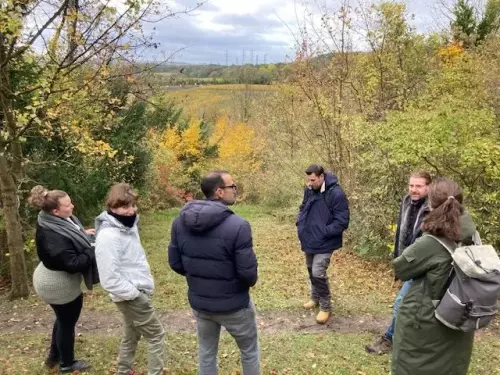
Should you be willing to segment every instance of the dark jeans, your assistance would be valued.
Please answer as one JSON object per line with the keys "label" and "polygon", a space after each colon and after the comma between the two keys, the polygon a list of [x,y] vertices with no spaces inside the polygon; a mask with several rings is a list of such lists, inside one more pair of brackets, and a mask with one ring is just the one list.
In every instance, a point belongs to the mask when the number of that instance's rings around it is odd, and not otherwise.
{"label": "dark jeans", "polygon": [[61,305],[50,305],[53,309],[56,315],[56,320],[53,327],[51,344],[49,358],[54,361],[59,361],[62,367],[68,367],[72,365],[74,361],[74,351],[75,327],[81,313],[83,302],[83,295],[81,295],[71,302]]}

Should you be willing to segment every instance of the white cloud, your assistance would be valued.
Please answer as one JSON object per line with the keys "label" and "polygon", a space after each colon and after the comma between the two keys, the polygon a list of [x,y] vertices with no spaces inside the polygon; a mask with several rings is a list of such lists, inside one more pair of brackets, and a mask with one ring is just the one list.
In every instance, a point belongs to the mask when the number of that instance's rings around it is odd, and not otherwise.
{"label": "white cloud", "polygon": [[[188,46],[181,55],[177,56],[175,60],[196,63],[225,63],[227,58],[228,63],[241,63],[244,55],[248,63],[250,54],[260,57],[259,62],[263,63],[265,55],[268,62],[285,61],[287,55],[293,57],[296,43],[293,35],[298,35],[299,25],[311,20],[319,27],[320,21],[320,12],[316,4],[326,4],[331,9],[339,9],[340,0],[309,0],[309,4],[305,7],[306,0],[210,0],[190,15],[181,15],[177,20],[167,19],[160,24],[156,25],[157,33],[156,39],[161,42],[163,48],[169,51]],[[420,32],[434,30],[437,24],[432,17],[433,7],[429,5],[436,2],[432,0],[407,0],[408,10],[416,16],[412,23]],[[201,0],[167,0],[179,10],[194,7]],[[369,0],[352,0],[353,6],[362,2],[369,2]]]}

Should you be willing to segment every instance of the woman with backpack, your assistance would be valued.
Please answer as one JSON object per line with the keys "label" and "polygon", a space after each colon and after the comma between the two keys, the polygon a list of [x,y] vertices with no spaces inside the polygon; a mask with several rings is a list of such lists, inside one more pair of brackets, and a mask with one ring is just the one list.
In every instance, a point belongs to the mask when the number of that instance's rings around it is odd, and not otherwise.
{"label": "woman with backpack", "polygon": [[452,269],[452,258],[447,250],[435,237],[446,243],[457,243],[470,244],[475,231],[475,226],[470,215],[464,210],[462,191],[456,182],[446,179],[439,179],[429,186],[429,204],[431,211],[422,224],[423,236],[410,246],[393,262],[396,277],[403,281],[414,279],[411,288],[400,306],[396,322],[393,346],[392,375],[415,375],[425,374],[442,375],[446,374],[466,375],[472,352],[474,332],[463,332],[449,328],[435,318],[435,305],[445,295]]}

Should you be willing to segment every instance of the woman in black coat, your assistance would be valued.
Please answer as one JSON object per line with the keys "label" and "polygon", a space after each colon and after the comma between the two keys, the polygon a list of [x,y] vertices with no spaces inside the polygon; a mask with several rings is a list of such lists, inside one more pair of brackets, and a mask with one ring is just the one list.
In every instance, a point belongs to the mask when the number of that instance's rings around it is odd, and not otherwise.
{"label": "woman in black coat", "polygon": [[36,231],[36,246],[40,262],[33,275],[33,284],[36,292],[40,298],[51,306],[55,313],[56,319],[53,327],[50,351],[45,363],[50,369],[60,364],[60,372],[65,373],[80,372],[90,369],[90,364],[74,359],[74,350],[75,327],[79,318],[83,303],[83,297],[81,287],[82,275],[88,287],[92,288],[96,276],[95,257],[90,235],[96,234],[93,229],[85,230],[77,218],[71,214],[74,207],[68,194],[59,190],[53,190],[49,191],[41,186],[37,186],[32,189],[28,202],[40,210]]}

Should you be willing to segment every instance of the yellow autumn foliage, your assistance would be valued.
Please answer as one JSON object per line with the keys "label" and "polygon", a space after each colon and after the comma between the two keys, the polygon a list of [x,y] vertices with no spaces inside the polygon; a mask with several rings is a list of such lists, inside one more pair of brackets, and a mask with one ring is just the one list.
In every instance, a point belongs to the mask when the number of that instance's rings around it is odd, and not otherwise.
{"label": "yellow autumn foliage", "polygon": [[446,63],[452,64],[459,58],[465,55],[465,49],[460,44],[456,43],[453,43],[441,49],[438,52],[439,57]]}
{"label": "yellow autumn foliage", "polygon": [[85,156],[93,158],[96,157],[106,157],[112,159],[116,155],[117,151],[111,147],[108,143],[101,140],[96,140],[91,137],[88,131],[86,131],[74,125],[71,129],[76,135],[79,131],[79,142],[75,144],[75,149]]}
{"label": "yellow autumn foliage", "polygon": [[176,151],[178,147],[181,143],[181,136],[177,131],[176,127],[172,127],[167,129],[164,133],[163,140],[164,141],[160,143],[160,146],[163,146],[173,151]]}
{"label": "yellow autumn foliage", "polygon": [[183,158],[187,157],[196,158],[201,156],[203,147],[203,144],[201,140],[200,127],[200,123],[198,120],[192,119],[186,128],[179,133],[176,126],[167,129],[164,134],[163,146],[173,151],[177,158]]}
{"label": "yellow autumn foliage", "polygon": [[200,130],[200,122],[193,119],[189,122],[189,126],[182,132],[182,141],[180,146],[184,155],[188,157],[200,157],[202,153],[202,146]]}
{"label": "yellow autumn foliage", "polygon": [[[177,125],[169,127],[161,134],[150,132],[148,142],[153,153],[153,162],[150,175],[152,182],[152,195],[156,197],[162,197],[170,202],[174,199],[185,199],[191,195],[200,196],[199,185],[201,177],[210,170],[219,169],[228,170],[234,177],[239,187],[240,198],[244,199],[252,188],[252,175],[259,170],[261,163],[260,155],[263,143],[249,125],[241,122],[233,123],[226,117],[220,117],[209,130],[209,136],[203,135],[207,128],[202,129],[202,121],[192,118],[184,128]],[[168,204],[168,202],[160,202],[156,205]]]}
{"label": "yellow autumn foliage", "polygon": [[238,175],[246,175],[257,170],[260,165],[257,155],[258,153],[255,132],[251,127],[244,123],[231,124],[228,119],[225,117],[217,120],[210,142],[218,147],[218,154],[217,164],[222,168],[229,170]]}

